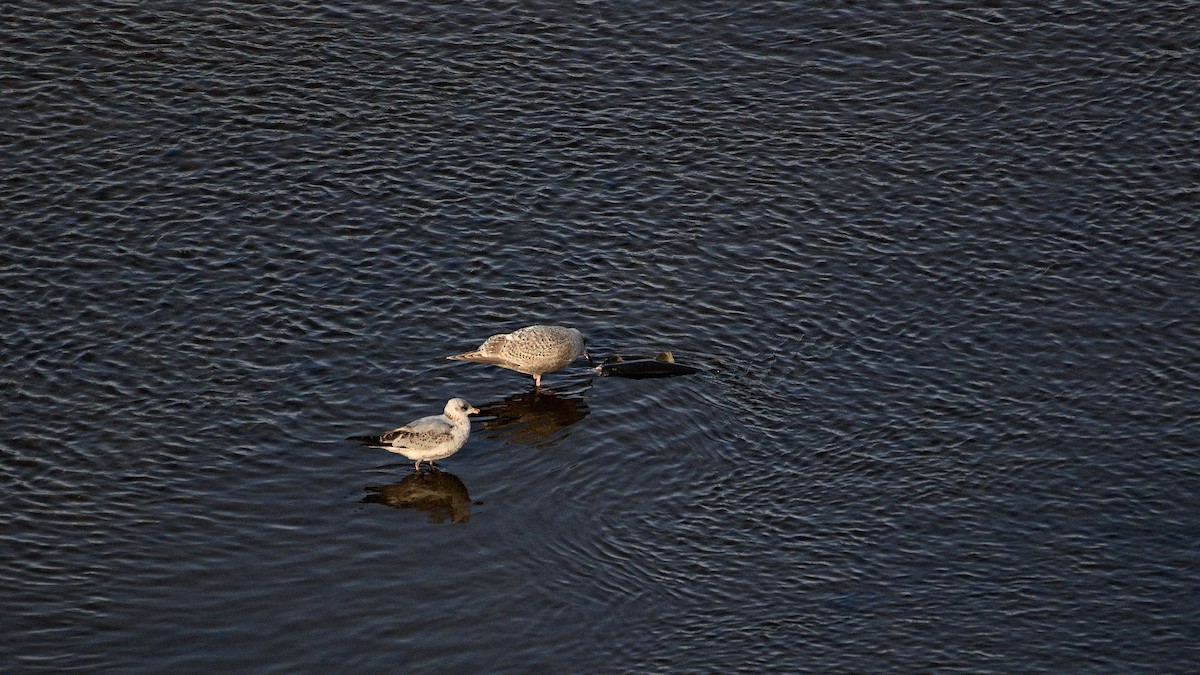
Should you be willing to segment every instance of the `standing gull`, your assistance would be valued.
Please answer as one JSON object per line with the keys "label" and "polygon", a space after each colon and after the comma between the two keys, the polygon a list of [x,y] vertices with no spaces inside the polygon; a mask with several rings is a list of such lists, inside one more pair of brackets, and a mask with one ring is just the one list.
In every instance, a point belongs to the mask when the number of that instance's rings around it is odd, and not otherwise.
{"label": "standing gull", "polygon": [[540,388],[540,375],[559,370],[583,355],[591,364],[591,360],[586,351],[585,339],[578,329],[556,326],[534,325],[506,334],[497,334],[488,338],[477,350],[449,357],[450,360],[467,361],[494,365],[530,375],[534,378],[535,388]]}
{"label": "standing gull", "polygon": [[424,417],[379,436],[369,436],[355,438],[375,447],[381,447],[415,461],[414,469],[419,473],[421,461],[427,461],[432,469],[434,460],[443,459],[459,451],[470,437],[470,424],[468,415],[481,412],[461,398],[453,398],[448,401],[442,415]]}

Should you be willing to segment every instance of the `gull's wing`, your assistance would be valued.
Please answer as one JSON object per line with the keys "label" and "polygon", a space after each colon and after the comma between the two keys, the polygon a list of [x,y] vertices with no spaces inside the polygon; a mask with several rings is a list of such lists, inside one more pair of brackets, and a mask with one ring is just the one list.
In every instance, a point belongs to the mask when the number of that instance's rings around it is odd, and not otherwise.
{"label": "gull's wing", "polygon": [[504,356],[505,348],[509,340],[509,334],[498,334],[490,337],[476,350],[457,355],[446,357],[450,360],[468,361],[499,366],[512,369],[520,366]]}
{"label": "gull's wing", "polygon": [[381,443],[394,445],[425,444],[435,444],[443,442],[450,438],[454,430],[454,425],[443,415],[438,415],[421,418],[406,425],[383,434],[379,438]]}

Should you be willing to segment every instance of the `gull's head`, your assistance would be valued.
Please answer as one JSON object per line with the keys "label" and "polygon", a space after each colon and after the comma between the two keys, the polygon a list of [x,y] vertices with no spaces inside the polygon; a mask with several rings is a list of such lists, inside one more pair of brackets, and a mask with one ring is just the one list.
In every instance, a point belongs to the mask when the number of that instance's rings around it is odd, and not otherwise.
{"label": "gull's head", "polygon": [[594,363],[587,351],[586,343],[586,339],[578,329],[570,328],[571,334],[579,346],[580,353],[588,362],[590,366]]}
{"label": "gull's head", "polygon": [[461,398],[453,398],[448,401],[444,410],[444,414],[448,417],[465,417],[470,414],[477,414],[480,412],[477,408],[473,407],[465,400]]}

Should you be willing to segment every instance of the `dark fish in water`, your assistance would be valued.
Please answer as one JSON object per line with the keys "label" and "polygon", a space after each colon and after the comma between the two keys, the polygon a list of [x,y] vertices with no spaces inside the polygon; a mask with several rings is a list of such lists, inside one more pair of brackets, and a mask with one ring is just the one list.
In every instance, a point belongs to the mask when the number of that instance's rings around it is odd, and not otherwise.
{"label": "dark fish in water", "polygon": [[700,369],[676,363],[671,352],[667,351],[658,354],[652,358],[643,358],[627,360],[619,355],[610,356],[599,366],[594,369],[602,376],[617,376],[635,379],[678,376],[699,372]]}

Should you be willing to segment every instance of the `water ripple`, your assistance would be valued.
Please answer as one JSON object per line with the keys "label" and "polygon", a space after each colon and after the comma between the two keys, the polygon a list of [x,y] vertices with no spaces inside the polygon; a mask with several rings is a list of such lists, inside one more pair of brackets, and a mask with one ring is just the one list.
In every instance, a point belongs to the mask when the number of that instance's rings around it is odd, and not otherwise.
{"label": "water ripple", "polygon": [[[1195,556],[1198,465],[1195,194],[1195,13],[1189,3],[1062,2],[988,7],[742,3],[473,3],[439,6],[356,2],[250,7],[221,2],[151,7],[126,2],[0,9],[5,166],[0,184],[0,358],[5,408],[0,435],[8,559],[0,568],[11,626],[0,655],[24,670],[139,670],[147,660],[178,670],[242,669],[592,670],[1053,671],[1175,672],[1199,661],[1185,629],[1199,613],[1187,596]],[[594,356],[666,350],[704,372],[664,381],[596,377],[580,363],[546,378],[554,393],[534,394],[520,375],[446,362],[485,335],[539,322],[579,326]],[[434,479],[341,440],[437,409],[453,394],[482,407],[471,441]]]}

